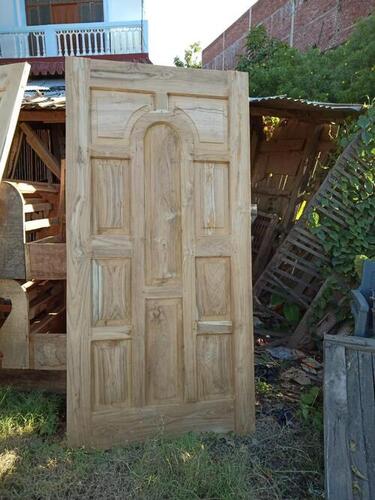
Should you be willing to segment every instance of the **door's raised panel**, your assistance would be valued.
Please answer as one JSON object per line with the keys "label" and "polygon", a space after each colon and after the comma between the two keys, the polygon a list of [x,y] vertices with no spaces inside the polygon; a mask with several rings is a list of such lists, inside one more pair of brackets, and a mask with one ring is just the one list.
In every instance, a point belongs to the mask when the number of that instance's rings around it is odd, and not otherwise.
{"label": "door's raised panel", "polygon": [[92,261],[92,301],[93,309],[92,313],[93,321],[93,326],[114,326],[128,324],[131,322],[131,258],[113,258],[111,259],[96,259]]}
{"label": "door's raised panel", "polygon": [[230,309],[230,292],[231,288],[230,277],[230,258],[226,257],[201,257],[196,259],[196,282],[197,298],[198,318],[201,320],[231,320]]}
{"label": "door's raised panel", "polygon": [[226,144],[228,132],[228,116],[227,101],[222,99],[204,98],[202,97],[170,96],[170,108],[176,107],[183,110],[189,116],[196,128],[201,142],[203,143]]}
{"label": "door's raised panel", "polygon": [[149,128],[145,135],[144,144],[145,182],[145,224],[146,236],[145,243],[146,265],[146,285],[160,285],[181,282],[182,265],[181,218],[181,145],[177,132],[171,127],[165,124],[156,124]]}
{"label": "door's raised panel", "polygon": [[93,233],[109,235],[113,234],[130,235],[130,173],[129,162],[125,160],[103,159],[95,159],[92,161],[93,175],[93,197],[94,201],[92,218],[93,222]]}
{"label": "door's raised panel", "polygon": [[135,113],[143,108],[147,109],[151,109],[153,103],[153,99],[151,94],[112,91],[104,90],[93,90],[91,98],[92,133],[92,139],[94,143],[98,140],[112,139],[119,140],[124,138],[127,130],[131,126],[132,117]]}
{"label": "door's raised panel", "polygon": [[131,340],[109,340],[107,341],[96,341],[91,343],[92,363],[92,406],[94,410],[98,410],[103,409],[109,406],[115,406],[130,405],[131,397]]}
{"label": "door's raised panel", "polygon": [[228,164],[206,163],[196,163],[196,211],[196,230],[198,236],[213,235],[222,235],[229,234],[229,169]]}
{"label": "door's raised panel", "polygon": [[146,301],[146,367],[147,372],[146,383],[146,395],[148,404],[170,403],[174,401],[182,401],[183,340],[182,335],[182,300],[178,298],[174,299],[150,299]]}
{"label": "door's raised panel", "polygon": [[233,371],[232,348],[232,339],[231,335],[218,335],[210,334],[208,335],[199,335],[197,338],[197,361],[198,383],[198,396],[200,400],[217,399],[223,399],[233,396]]}

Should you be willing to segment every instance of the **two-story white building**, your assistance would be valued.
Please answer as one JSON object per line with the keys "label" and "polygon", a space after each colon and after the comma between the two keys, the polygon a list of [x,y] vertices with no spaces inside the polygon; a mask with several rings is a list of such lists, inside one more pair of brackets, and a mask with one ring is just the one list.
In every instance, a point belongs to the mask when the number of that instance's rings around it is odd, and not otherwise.
{"label": "two-story white building", "polygon": [[70,56],[103,57],[109,59],[148,61],[148,37],[147,22],[143,16],[143,0],[0,0],[0,64],[26,60],[30,62],[32,67],[31,73],[35,75],[54,75],[63,73],[63,57]]}

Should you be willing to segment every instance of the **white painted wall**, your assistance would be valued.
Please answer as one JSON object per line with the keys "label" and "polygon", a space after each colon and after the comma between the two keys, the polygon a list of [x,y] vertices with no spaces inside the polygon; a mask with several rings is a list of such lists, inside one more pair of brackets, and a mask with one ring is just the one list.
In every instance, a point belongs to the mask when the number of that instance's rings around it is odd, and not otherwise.
{"label": "white painted wall", "polygon": [[104,11],[105,21],[110,22],[130,21],[135,20],[139,21],[142,17],[142,0],[104,0]]}

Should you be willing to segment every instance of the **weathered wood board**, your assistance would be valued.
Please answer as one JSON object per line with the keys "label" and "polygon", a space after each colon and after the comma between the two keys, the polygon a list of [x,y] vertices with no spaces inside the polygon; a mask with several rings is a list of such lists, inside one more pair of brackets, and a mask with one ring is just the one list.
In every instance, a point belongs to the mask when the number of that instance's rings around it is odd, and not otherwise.
{"label": "weathered wood board", "polygon": [[211,430],[247,433],[254,429],[254,402],[250,251],[250,182],[248,92],[247,75],[234,72],[200,71],[105,61],[67,58],[67,196],[68,428],[69,444],[108,447],[117,443],[148,438],[163,430],[169,433]]}
{"label": "weathered wood board", "polygon": [[15,63],[17,64],[5,65],[0,66],[0,157],[0,182],[3,175],[17,122],[20,109],[30,69],[29,63]]}
{"label": "weathered wood board", "polygon": [[325,438],[325,459],[326,495],[328,500],[348,500],[355,499],[370,500],[375,498],[375,400],[374,396],[375,378],[375,338],[346,337],[326,336],[325,338],[324,420]]}
{"label": "weathered wood board", "polygon": [[0,298],[8,301],[11,309],[0,329],[0,337],[1,369],[8,369],[66,370],[66,333],[66,327],[64,319],[65,309],[65,294],[63,281],[29,281],[23,284],[16,280],[0,279]]}

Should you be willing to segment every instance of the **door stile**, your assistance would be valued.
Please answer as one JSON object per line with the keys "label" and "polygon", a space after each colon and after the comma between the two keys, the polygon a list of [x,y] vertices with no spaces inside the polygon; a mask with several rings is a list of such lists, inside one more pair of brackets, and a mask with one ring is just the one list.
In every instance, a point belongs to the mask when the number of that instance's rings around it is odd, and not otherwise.
{"label": "door stile", "polygon": [[66,174],[66,189],[67,233],[67,272],[69,279],[67,283],[67,399],[67,414],[69,445],[79,445],[90,440],[91,426],[91,319],[92,315],[90,242],[91,230],[91,168],[89,152],[90,113],[89,109],[90,97],[89,77],[90,71],[90,60],[66,58],[67,74],[67,114],[70,118],[67,130],[67,166],[75,165],[74,171],[68,168]]}
{"label": "door stile", "polygon": [[[231,156],[230,175],[230,193],[232,237],[232,301],[233,323],[234,359],[235,420],[235,429],[237,433],[245,434],[255,430],[255,418],[253,369],[249,362],[253,357],[254,348],[252,340],[252,298],[250,272],[251,261],[250,230],[251,219],[250,206],[250,161],[249,148],[244,148],[242,144],[249,144],[250,138],[247,94],[248,90],[248,74],[229,71],[228,76],[231,83],[229,99],[230,107],[229,123]],[[249,266],[244,270],[243,265]]]}
{"label": "door stile", "polygon": [[183,348],[184,356],[184,402],[193,402],[197,400],[196,344],[197,326],[196,291],[195,266],[195,256],[196,252],[195,243],[195,209],[194,205],[195,197],[195,177],[193,157],[194,145],[192,134],[188,131],[181,139],[182,143],[182,162],[181,166],[182,210],[181,218],[182,220],[183,276],[183,338],[184,344]]}
{"label": "door stile", "polygon": [[130,142],[132,145],[130,170],[131,182],[131,208],[132,212],[131,217],[131,230],[133,235],[132,282],[132,323],[133,327],[132,332],[132,404],[136,407],[140,407],[144,406],[146,401],[145,390],[146,371],[145,362],[145,320],[146,314],[144,290],[145,286],[145,215],[144,211],[145,201],[145,194],[144,181],[145,177],[144,166],[144,127],[136,127]]}

